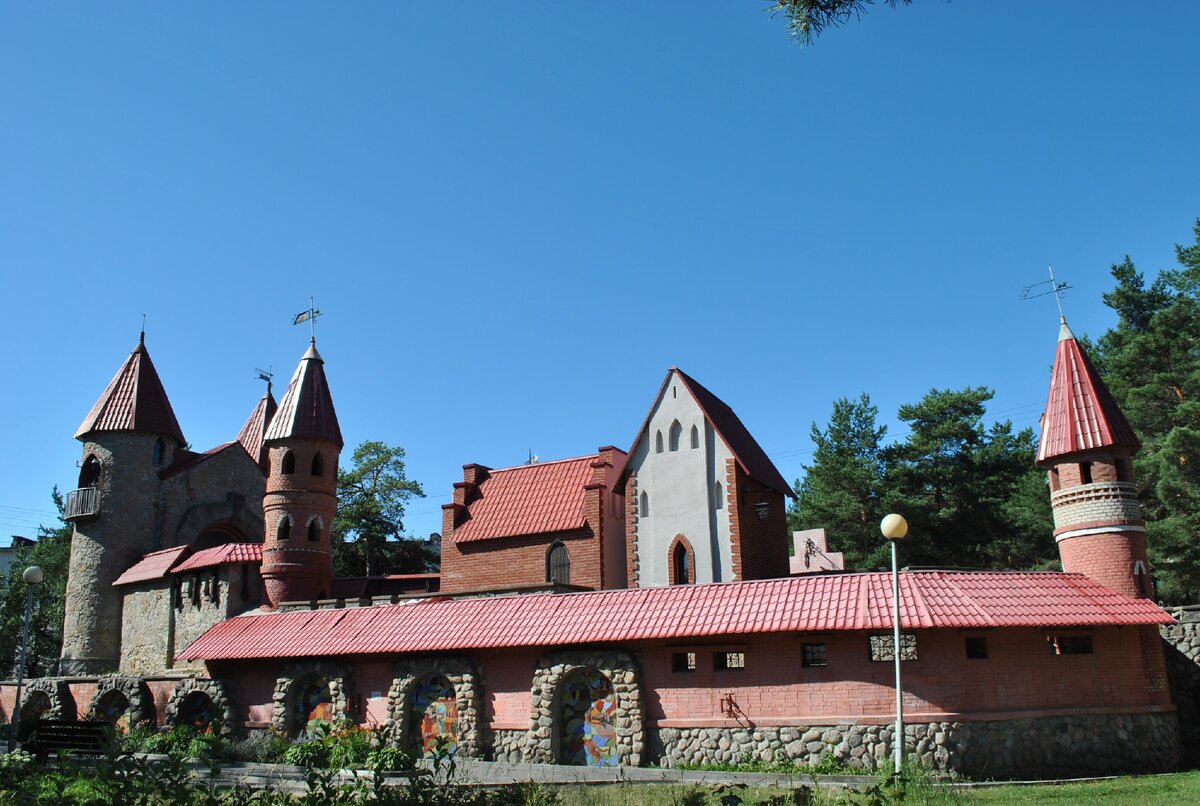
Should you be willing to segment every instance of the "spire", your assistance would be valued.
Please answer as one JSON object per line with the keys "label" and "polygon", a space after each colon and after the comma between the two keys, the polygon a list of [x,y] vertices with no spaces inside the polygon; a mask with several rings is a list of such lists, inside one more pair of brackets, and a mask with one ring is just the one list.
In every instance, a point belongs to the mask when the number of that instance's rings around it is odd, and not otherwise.
{"label": "spire", "polygon": [[1103,448],[1120,447],[1135,453],[1141,447],[1140,442],[1095,368],[1084,352],[1068,326],[1064,317],[1060,317],[1061,323],[1049,393],[1041,428],[1037,464],[1044,465],[1059,457]]}
{"label": "spire", "polygon": [[277,411],[272,418],[262,441],[292,438],[325,440],[336,444],[340,448],[344,444],[323,366],[324,362],[317,351],[314,338],[303,356],[287,388]]}
{"label": "spire", "polygon": [[115,431],[126,431],[169,436],[182,445],[186,442],[168,398],[146,348],[143,329],[138,343],[77,430],[75,437],[79,439],[92,432]]}
{"label": "spire", "polygon": [[264,445],[264,436],[278,408],[277,404],[273,396],[271,383],[268,379],[265,393],[260,399],[238,434],[237,440],[243,447],[252,459],[256,461],[265,473],[268,469],[268,453]]}

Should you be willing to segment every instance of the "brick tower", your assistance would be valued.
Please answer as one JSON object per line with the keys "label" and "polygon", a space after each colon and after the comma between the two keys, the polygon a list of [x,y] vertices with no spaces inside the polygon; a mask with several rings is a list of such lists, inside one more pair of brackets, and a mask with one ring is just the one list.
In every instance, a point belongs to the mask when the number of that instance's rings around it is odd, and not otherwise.
{"label": "brick tower", "polygon": [[302,358],[262,440],[268,453],[269,469],[263,502],[265,533],[261,573],[269,603],[276,607],[282,602],[327,598],[332,578],[331,530],[336,507],[336,484],[338,461],[343,441],[315,338]]}
{"label": "brick tower", "polygon": [[1061,326],[1046,409],[1042,422],[1037,464],[1048,469],[1055,529],[1054,533],[1065,571],[1082,573],[1111,589],[1134,597],[1153,598],[1153,584],[1147,559],[1144,516],[1137,500],[1130,460],[1141,444],[1064,319]]}
{"label": "brick tower", "polygon": [[78,487],[67,495],[65,513],[73,528],[66,594],[61,673],[67,675],[116,671],[120,654],[121,595],[112,582],[141,556],[159,547],[161,471],[186,442],[145,345],[143,335],[78,429],[74,437],[84,443]]}

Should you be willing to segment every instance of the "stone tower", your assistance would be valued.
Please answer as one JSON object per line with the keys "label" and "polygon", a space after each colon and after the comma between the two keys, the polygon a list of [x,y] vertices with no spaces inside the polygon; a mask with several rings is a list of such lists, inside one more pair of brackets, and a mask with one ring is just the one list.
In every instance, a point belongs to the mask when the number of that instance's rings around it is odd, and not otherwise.
{"label": "stone tower", "polygon": [[1153,598],[1153,585],[1147,558],[1144,515],[1137,500],[1130,460],[1141,444],[1096,370],[1063,319],[1061,326],[1047,404],[1042,423],[1037,465],[1048,468],[1056,539],[1065,572],[1079,572],[1112,589],[1134,597]]}
{"label": "stone tower", "polygon": [[332,578],[331,530],[336,507],[336,484],[338,461],[343,442],[322,362],[313,340],[301,360],[262,440],[268,453],[269,470],[263,502],[265,534],[261,572],[268,601],[274,607],[282,602],[327,598]]}
{"label": "stone tower", "polygon": [[116,670],[120,654],[121,596],[113,584],[117,577],[144,554],[159,547],[160,470],[170,464],[176,451],[186,442],[144,343],[144,334],[74,435],[84,444],[78,488],[67,495],[65,514],[73,527],[66,595],[61,674],[94,674]]}

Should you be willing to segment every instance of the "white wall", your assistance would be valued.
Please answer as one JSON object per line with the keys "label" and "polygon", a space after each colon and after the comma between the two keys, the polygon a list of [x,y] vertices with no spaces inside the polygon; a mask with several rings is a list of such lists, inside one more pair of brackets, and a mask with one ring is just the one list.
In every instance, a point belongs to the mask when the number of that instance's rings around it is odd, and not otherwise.
{"label": "white wall", "polygon": [[[639,496],[643,491],[649,496],[649,516],[639,512],[637,552],[639,567],[639,586],[667,586],[670,582],[671,563],[668,553],[676,534],[683,534],[693,547],[696,583],[730,581],[732,564],[727,503],[722,500],[720,510],[715,509],[714,481],[722,484],[722,498],[727,492],[725,474],[726,460],[733,456],[714,430],[685,386],[672,371],[662,396],[651,413],[647,433],[642,435],[630,464],[637,477]],[[669,430],[675,419],[683,426],[678,451],[670,451]],[[690,433],[693,425],[699,429],[700,447],[691,448]],[[656,453],[656,433],[663,434],[663,453]]]}

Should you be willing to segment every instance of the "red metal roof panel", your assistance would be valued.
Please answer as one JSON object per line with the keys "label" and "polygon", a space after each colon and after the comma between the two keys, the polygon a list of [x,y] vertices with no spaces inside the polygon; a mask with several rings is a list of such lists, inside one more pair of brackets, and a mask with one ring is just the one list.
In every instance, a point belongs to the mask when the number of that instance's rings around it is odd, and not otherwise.
{"label": "red metal roof panel", "polygon": [[191,549],[185,545],[170,548],[151,553],[146,555],[119,576],[112,584],[116,586],[164,578],[175,563]]}
{"label": "red metal roof panel", "polygon": [[1037,458],[1037,464],[1045,464],[1058,457],[1113,446],[1128,448],[1135,452],[1140,449],[1140,442],[1095,368],[1063,320],[1058,341],[1048,398],[1042,423]]}
{"label": "red metal roof panel", "polygon": [[[405,653],[527,646],[546,646],[786,632],[889,629],[891,625],[891,576],[885,572],[669,587],[457,599],[437,598],[378,607],[247,615],[214,626],[178,656],[183,660]],[[902,624],[905,628],[1053,626],[1066,627],[1172,623],[1172,619],[1152,602],[1118,594],[1076,573],[903,572],[901,576]]]}
{"label": "red metal roof panel", "polygon": [[250,543],[229,543],[196,552],[181,563],[171,568],[171,573],[181,573],[220,565],[242,563],[262,563],[262,545]]}
{"label": "red metal roof panel", "polygon": [[268,463],[268,453],[264,444],[264,438],[270,423],[278,408],[272,393],[269,381],[266,391],[240,430],[237,439],[247,453],[260,467],[265,473],[269,470]]}
{"label": "red metal roof panel", "polygon": [[586,525],[585,486],[591,482],[593,475],[592,464],[598,460],[597,454],[583,457],[527,465],[490,471],[478,488],[478,498],[467,505],[467,520],[452,532],[451,542],[463,542],[579,529]]}

